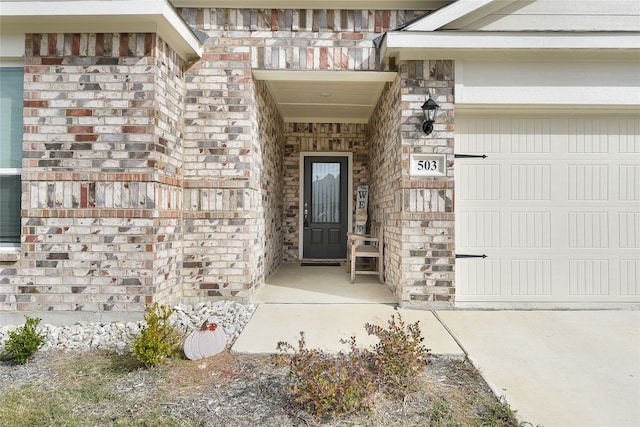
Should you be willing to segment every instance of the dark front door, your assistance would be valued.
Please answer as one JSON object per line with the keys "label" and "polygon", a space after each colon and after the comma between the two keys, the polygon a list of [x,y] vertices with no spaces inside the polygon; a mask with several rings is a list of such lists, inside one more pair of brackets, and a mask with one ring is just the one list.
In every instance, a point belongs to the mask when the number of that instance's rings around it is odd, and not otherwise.
{"label": "dark front door", "polygon": [[305,157],[304,166],[303,239],[303,258],[308,259],[337,259],[346,257],[346,235],[348,228],[348,157],[318,157]]}

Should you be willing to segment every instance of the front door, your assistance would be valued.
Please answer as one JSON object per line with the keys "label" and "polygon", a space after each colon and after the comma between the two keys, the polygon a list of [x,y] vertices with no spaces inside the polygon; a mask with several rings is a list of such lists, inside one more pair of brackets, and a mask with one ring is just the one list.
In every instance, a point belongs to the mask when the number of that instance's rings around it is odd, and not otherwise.
{"label": "front door", "polygon": [[346,234],[348,230],[348,157],[334,157],[315,156],[304,158],[304,174],[303,217],[303,259],[335,259],[346,258]]}

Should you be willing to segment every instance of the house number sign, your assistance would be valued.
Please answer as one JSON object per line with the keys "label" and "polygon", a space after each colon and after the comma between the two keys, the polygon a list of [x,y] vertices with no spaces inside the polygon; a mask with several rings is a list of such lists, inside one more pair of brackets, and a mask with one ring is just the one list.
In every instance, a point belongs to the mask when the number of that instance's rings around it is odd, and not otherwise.
{"label": "house number sign", "polygon": [[410,157],[410,176],[445,176],[445,155],[418,154],[412,154]]}

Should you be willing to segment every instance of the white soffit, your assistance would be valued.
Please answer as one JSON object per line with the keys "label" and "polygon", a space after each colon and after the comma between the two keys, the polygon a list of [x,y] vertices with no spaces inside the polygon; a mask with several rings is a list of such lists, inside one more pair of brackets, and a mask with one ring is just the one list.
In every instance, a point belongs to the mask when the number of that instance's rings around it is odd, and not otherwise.
{"label": "white soffit", "polygon": [[364,10],[368,9],[379,10],[434,10],[442,7],[450,3],[455,0],[307,0],[303,1],[297,0],[171,0],[176,7],[208,7],[231,8],[290,9],[317,9]]}
{"label": "white soffit", "polygon": [[517,0],[458,0],[422,18],[402,29],[386,33],[380,49],[384,57],[393,57],[398,60],[477,59],[504,59],[507,54],[511,60],[532,59],[601,59],[601,55],[621,59],[636,60],[640,59],[640,27],[638,32],[572,31],[492,31],[466,31],[462,30],[448,31],[448,27],[461,28],[467,23],[474,22],[492,13],[512,5]]}
{"label": "white soffit", "polygon": [[[516,0],[458,0],[442,8],[407,26],[404,30],[409,31],[434,31],[448,24],[471,14],[478,15],[478,11],[482,8],[485,15],[490,12],[504,7],[514,2]],[[478,17],[473,18],[478,20]]]}
{"label": "white soffit", "polygon": [[254,70],[254,78],[265,81],[282,117],[285,122],[342,123],[367,123],[377,103],[385,84],[395,79],[396,73],[353,71],[284,71]]}
{"label": "white soffit", "polygon": [[188,26],[166,0],[117,0],[103,1],[97,0],[53,1],[0,1],[0,33],[3,37],[10,34],[41,33],[96,32],[157,32],[182,58],[189,59],[201,56],[203,46]]}
{"label": "white soffit", "polygon": [[611,56],[623,57],[629,60],[640,60],[640,33],[600,32],[465,32],[416,32],[394,31],[387,33],[382,43],[381,50],[384,57],[394,57],[399,60],[474,59],[504,58],[507,52],[510,59],[555,57],[560,58],[574,56],[581,59],[590,58],[597,61],[601,52]]}

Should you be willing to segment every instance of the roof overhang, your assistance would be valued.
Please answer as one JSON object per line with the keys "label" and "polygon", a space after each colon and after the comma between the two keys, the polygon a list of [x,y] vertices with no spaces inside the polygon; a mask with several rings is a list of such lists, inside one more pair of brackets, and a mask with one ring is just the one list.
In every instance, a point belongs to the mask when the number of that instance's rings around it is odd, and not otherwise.
{"label": "roof overhang", "polygon": [[455,0],[307,0],[303,1],[297,0],[171,0],[176,7],[201,7],[238,8],[281,9],[327,9],[350,10],[368,10],[372,9],[377,10],[433,10],[445,6]]}
{"label": "roof overhang", "polygon": [[601,32],[597,33],[561,32],[474,32],[440,31],[427,32],[411,31],[391,31],[386,34],[381,44],[381,53],[386,58],[394,57],[398,62],[402,60],[473,59],[490,59],[494,57],[504,58],[506,51],[512,59],[572,56],[587,58],[595,52],[607,54],[611,56],[624,56],[631,60],[640,59],[640,33],[611,33]]}
{"label": "roof overhang", "polygon": [[386,83],[394,80],[397,76],[395,72],[338,71],[253,70],[253,74],[256,79],[265,81],[284,121],[306,123],[310,122],[343,123],[368,123],[372,113],[376,106],[381,93]]}
{"label": "roof overhang", "polygon": [[405,60],[472,59],[503,59],[507,56],[511,60],[528,59],[587,59],[597,54],[597,61],[611,57],[638,60],[640,49],[640,32],[556,32],[548,31],[526,32],[515,32],[463,31],[465,25],[512,4],[516,0],[460,0],[451,3],[419,19],[400,29],[386,33],[381,43],[381,53],[384,58],[393,58],[397,61]]}
{"label": "roof overhang", "polygon": [[486,14],[490,12],[505,7],[516,0],[466,0],[464,1],[455,1],[405,27],[405,30],[412,31],[434,31],[443,27],[455,21],[463,20],[466,16],[476,16],[480,14]]}
{"label": "roof overhang", "polygon": [[4,41],[0,46],[0,56],[23,56],[24,41],[18,46],[11,42],[18,35],[29,33],[102,33],[151,32],[156,33],[161,37],[183,58],[188,60],[202,55],[202,44],[190,28],[166,0],[113,0],[109,1],[87,0],[78,0],[74,1],[3,1],[0,5],[0,35]]}

